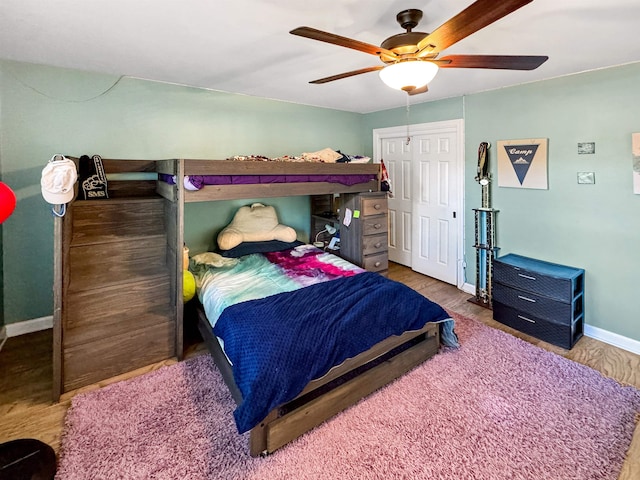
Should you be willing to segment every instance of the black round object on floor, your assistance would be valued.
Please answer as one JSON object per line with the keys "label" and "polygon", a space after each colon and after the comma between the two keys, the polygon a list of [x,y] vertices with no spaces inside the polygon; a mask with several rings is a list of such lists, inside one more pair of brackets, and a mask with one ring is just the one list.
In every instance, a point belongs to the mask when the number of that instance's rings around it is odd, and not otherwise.
{"label": "black round object on floor", "polygon": [[56,456],[52,447],[36,439],[18,439],[0,444],[0,480],[52,480],[56,472]]}

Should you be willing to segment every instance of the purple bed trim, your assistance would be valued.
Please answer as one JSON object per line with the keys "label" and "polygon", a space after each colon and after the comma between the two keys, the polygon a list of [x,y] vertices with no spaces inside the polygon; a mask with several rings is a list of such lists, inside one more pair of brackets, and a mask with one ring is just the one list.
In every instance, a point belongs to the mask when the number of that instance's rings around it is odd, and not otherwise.
{"label": "purple bed trim", "polygon": [[[203,175],[188,176],[189,182],[194,188],[199,190],[206,185],[243,185],[258,184],[281,183],[296,183],[319,182],[339,183],[345,185],[350,186],[378,179],[375,174],[347,174],[345,175]],[[159,179],[170,184],[175,184],[175,180],[173,176],[166,174],[160,174]]]}

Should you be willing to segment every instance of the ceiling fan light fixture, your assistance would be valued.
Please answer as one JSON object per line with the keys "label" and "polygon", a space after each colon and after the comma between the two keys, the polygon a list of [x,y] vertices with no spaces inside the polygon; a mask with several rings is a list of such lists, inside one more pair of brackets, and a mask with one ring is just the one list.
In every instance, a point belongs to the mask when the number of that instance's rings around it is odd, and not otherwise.
{"label": "ceiling fan light fixture", "polygon": [[438,67],[434,62],[416,60],[398,62],[387,66],[379,71],[379,76],[386,85],[394,89],[408,91],[418,88],[423,87],[433,80],[438,71]]}

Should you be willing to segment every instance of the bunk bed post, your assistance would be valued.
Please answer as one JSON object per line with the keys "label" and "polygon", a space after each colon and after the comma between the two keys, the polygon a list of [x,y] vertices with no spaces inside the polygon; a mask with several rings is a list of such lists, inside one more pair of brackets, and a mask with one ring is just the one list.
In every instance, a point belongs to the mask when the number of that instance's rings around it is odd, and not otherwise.
{"label": "bunk bed post", "polygon": [[[184,347],[183,308],[183,256],[184,232],[183,225],[184,203],[183,187],[182,182],[177,181],[175,185],[170,185],[166,182],[158,181],[157,186],[157,192],[165,199],[164,218],[167,240],[167,264],[171,281],[171,305],[175,312],[174,318],[175,324],[175,355],[178,360],[182,360]],[[156,166],[157,173],[172,175],[177,179],[182,178],[184,171],[183,161],[179,159],[157,161]]]}
{"label": "bunk bed post", "polygon": [[54,222],[54,272],[53,295],[53,356],[52,360],[53,372],[53,389],[52,393],[54,402],[58,401],[62,393],[62,304],[63,260],[64,252],[62,246],[62,234],[64,226],[63,223],[64,217],[55,217]]}
{"label": "bunk bed post", "polygon": [[[175,216],[176,228],[176,241],[175,245],[176,251],[176,332],[176,355],[179,361],[183,359],[184,331],[184,316],[183,293],[183,270],[184,266],[183,259],[184,237],[184,185],[182,181],[176,180],[176,200],[175,202],[177,211]],[[176,174],[176,179],[182,179],[184,176],[184,163],[183,159],[177,159],[174,163]]]}
{"label": "bunk bed post", "polygon": [[[72,235],[73,211],[73,205],[78,195],[78,188],[77,184],[74,188],[74,198],[65,208],[65,212],[63,216],[54,215],[54,250],[53,293],[53,318],[52,327],[53,339],[52,372],[53,376],[52,395],[54,402],[58,402],[64,391],[64,383],[65,373],[64,369],[63,328],[65,321],[65,313],[63,309],[65,292],[69,285],[69,274],[67,266],[69,262],[69,253],[70,243],[67,239]],[[72,158],[77,167],[77,159]]]}

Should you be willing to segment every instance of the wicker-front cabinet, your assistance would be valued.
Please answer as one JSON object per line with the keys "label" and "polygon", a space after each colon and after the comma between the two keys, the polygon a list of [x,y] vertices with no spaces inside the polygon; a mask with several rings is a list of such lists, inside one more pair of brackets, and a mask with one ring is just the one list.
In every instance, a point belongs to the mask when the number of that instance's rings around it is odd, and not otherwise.
{"label": "wicker-front cabinet", "polygon": [[504,324],[545,341],[570,350],[583,334],[584,328],[584,282],[585,270],[538,260],[514,254],[509,254],[493,260],[493,318]]}
{"label": "wicker-front cabinet", "polygon": [[370,271],[378,272],[385,275],[388,269],[388,211],[387,196],[385,192],[368,192],[356,194],[345,194],[340,214],[340,239],[341,243],[340,256]]}

